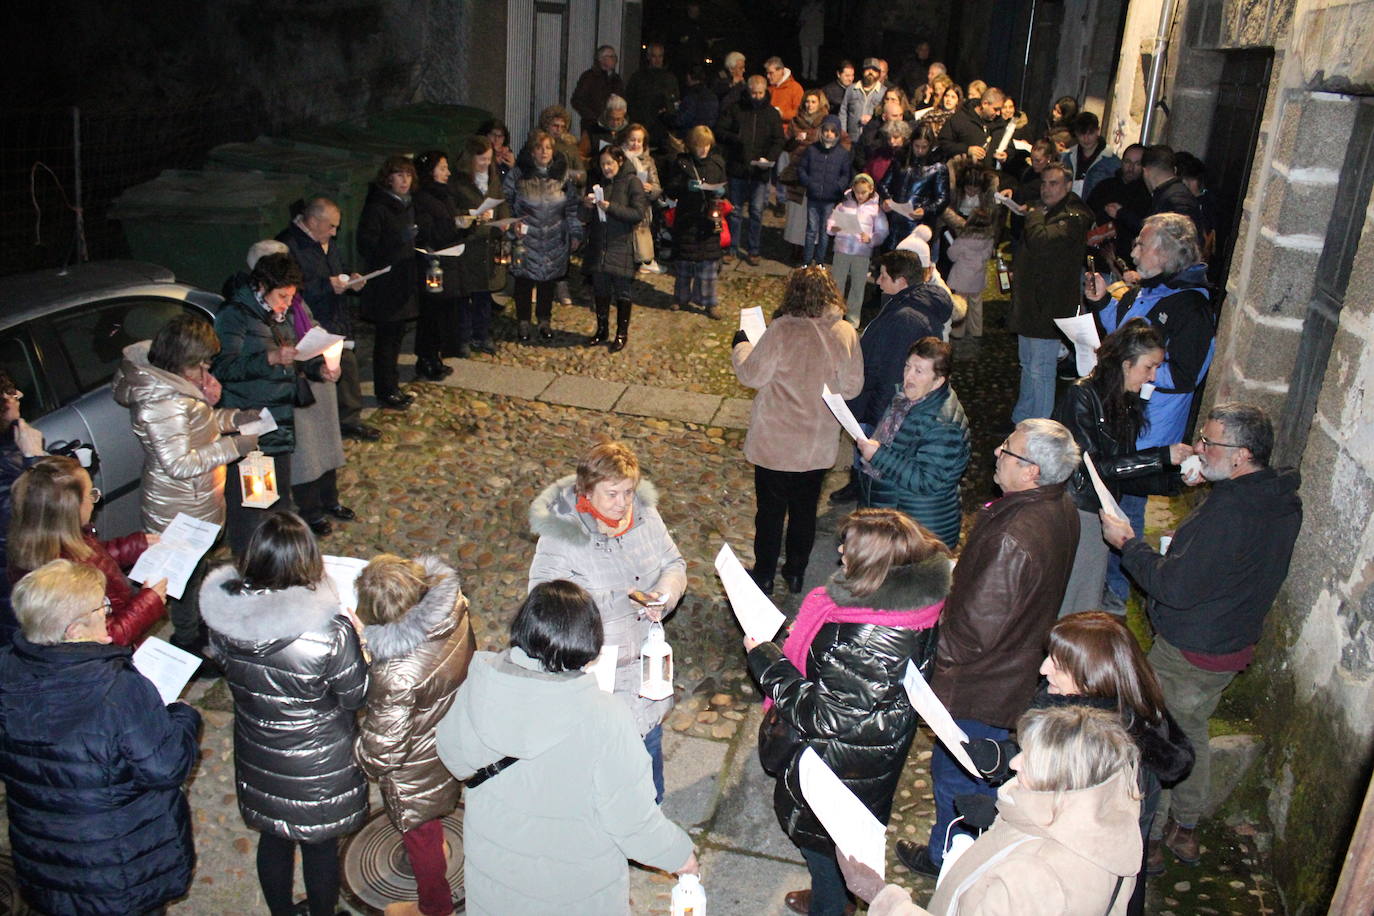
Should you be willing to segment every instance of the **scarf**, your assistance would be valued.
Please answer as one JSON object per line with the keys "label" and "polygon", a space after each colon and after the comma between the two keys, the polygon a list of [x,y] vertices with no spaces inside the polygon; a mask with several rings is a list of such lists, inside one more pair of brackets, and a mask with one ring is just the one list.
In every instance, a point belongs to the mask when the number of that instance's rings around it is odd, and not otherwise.
{"label": "scarf", "polygon": [[[906,419],[911,409],[919,402],[906,398],[902,393],[899,385],[898,391],[876,427],[873,438],[883,445],[890,445]],[[876,478],[881,478],[881,473],[866,459],[860,459],[862,470]]]}
{"label": "scarf", "polygon": [[[803,602],[783,646],[783,653],[795,666],[803,677],[807,677],[807,659],[811,645],[820,629],[827,624],[860,624],[920,630],[928,629],[937,623],[945,603],[943,599],[937,603],[923,608],[895,610],[838,606],[828,600]],[[772,706],[772,698],[766,698],[764,703],[765,711]]]}
{"label": "scarf", "polygon": [[611,519],[598,512],[592,505],[587,496],[578,494],[576,502],[576,508],[578,512],[591,515],[601,525],[608,530],[609,536],[616,537],[623,535],[631,526],[633,521],[633,503],[628,507],[625,516],[619,520]]}

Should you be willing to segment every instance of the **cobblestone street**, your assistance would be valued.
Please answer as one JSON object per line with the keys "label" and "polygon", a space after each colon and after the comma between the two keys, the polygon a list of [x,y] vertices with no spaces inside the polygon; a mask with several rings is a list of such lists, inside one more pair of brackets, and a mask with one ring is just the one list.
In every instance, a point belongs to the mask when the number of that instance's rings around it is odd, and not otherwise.
{"label": "cobblestone street", "polygon": [[[742,306],[761,305],[770,316],[780,296],[783,267],[767,259],[762,267],[730,266],[721,277],[721,320],[667,309],[672,278],[661,274],[635,286],[637,305],[626,351],[616,354],[580,345],[594,323],[588,308],[559,306],[554,314],[557,338],[548,345],[517,345],[509,306],[497,320],[500,354],[450,363],[461,368],[447,382],[410,385],[417,401],[407,412],[374,412],[369,421],[384,431],[380,443],[346,443],[349,464],[339,476],[343,501],[360,515],[322,542],[325,553],[365,557],[384,550],[409,555],[434,552],[457,568],[472,609],[480,649],[503,649],[510,619],[524,596],[533,543],[526,520],[530,501],[551,481],[573,471],[576,458],[603,432],[630,441],[660,493],[660,510],[688,561],[689,591],[666,630],[676,655],[678,698],[665,739],[669,792],[664,808],[697,837],[712,916],[782,915],[784,892],[807,886],[807,870],[772,816],[772,779],[763,774],[754,756],[759,694],[745,673],[739,632],[710,563],[723,541],[749,563],[753,531],[752,468],[741,455],[748,391],[738,385],[729,366],[729,345]],[[190,785],[199,864],[191,895],[169,909],[178,915],[265,913],[254,867],[256,836],[243,826],[235,803],[232,753],[232,703],[222,680],[193,686],[190,699],[205,715],[202,762]],[[1255,826],[1213,822],[1205,828],[1203,868],[1176,865],[1150,883],[1150,913],[1282,913],[1266,871]],[[1001,328],[1006,301],[988,302],[988,337],[958,344],[953,382],[974,427],[974,458],[962,489],[966,516],[991,495],[991,450],[1005,436],[1017,377],[1014,340]],[[928,780],[929,734],[923,728],[914,746],[889,830],[889,856],[897,837],[924,838],[934,813]],[[835,568],[833,529],[849,506],[833,509],[826,501],[806,588],[820,584]],[[634,913],[667,913],[670,877],[635,869],[632,880]],[[912,875],[891,859],[887,875],[927,901],[934,883]],[[830,475],[827,492],[845,481],[842,466]],[[785,612],[796,612],[797,596],[779,598]],[[526,386],[520,395],[498,391],[506,383]],[[348,899],[352,912],[369,912],[358,899]],[[666,405],[655,414],[642,405]]]}

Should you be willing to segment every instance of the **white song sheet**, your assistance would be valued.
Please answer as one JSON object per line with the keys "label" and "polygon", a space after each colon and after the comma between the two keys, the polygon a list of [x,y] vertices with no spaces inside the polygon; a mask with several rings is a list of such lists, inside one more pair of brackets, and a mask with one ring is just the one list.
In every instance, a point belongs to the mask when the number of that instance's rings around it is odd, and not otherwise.
{"label": "white song sheet", "polygon": [[326,573],[339,596],[341,607],[354,611],[357,607],[355,580],[369,561],[356,558],[327,555],[322,557]]}
{"label": "white song sheet", "polygon": [[890,210],[908,219],[913,219],[914,208],[913,204],[893,200],[889,201]]}
{"label": "white song sheet", "polygon": [[865,436],[857,420],[848,407],[843,397],[834,393],[825,385],[823,387],[822,398],[846,432],[857,441]]}
{"label": "white song sheet", "polygon": [[350,288],[356,288],[368,281],[389,272],[393,268],[389,265],[374,271],[360,276],[347,282],[346,286]]}
{"label": "white song sheet", "polygon": [[312,359],[320,355],[329,347],[345,339],[342,335],[331,334],[319,326],[313,326],[297,342],[295,346],[296,354],[295,361],[304,361]]}
{"label": "white song sheet", "polygon": [[1053,319],[1057,327],[1072,343],[1075,349],[1076,369],[1080,377],[1088,375],[1097,364],[1096,350],[1101,345],[1093,314],[1084,314],[1071,317]]}
{"label": "white song sheet", "polygon": [[756,345],[767,329],[763,313],[762,307],[755,306],[741,309],[740,314],[740,329],[744,331],[750,343]]}
{"label": "white song sheet", "polygon": [[587,665],[584,670],[594,675],[599,689],[607,693],[613,693],[619,648],[617,645],[603,645],[598,657]]}
{"label": "white song sheet", "polygon": [[429,256],[458,257],[462,255],[465,249],[465,244],[461,243],[438,250],[431,250],[419,248],[414,249],[419,253]]}
{"label": "white song sheet", "polygon": [[220,525],[196,519],[184,513],[179,513],[161,534],[159,542],[142,552],[128,577],[145,585],[165,577],[168,581],[167,595],[182,600],[186,585],[200,559],[213,545],[220,530]]}
{"label": "white song sheet", "polygon": [[850,211],[844,211],[837,209],[832,214],[832,221],[838,233],[846,233],[857,236],[863,231],[859,221],[857,213]]}
{"label": "white song sheet", "polygon": [[967,741],[969,737],[957,725],[948,711],[933,692],[915,664],[909,661],[903,683],[913,707],[950,753],[971,775],[981,778],[981,774],[969,757],[961,742]]}
{"label": "white song sheet", "polygon": [[475,216],[479,216],[487,212],[495,210],[503,201],[501,199],[485,198],[480,206],[469,211],[470,215]]}
{"label": "white song sheet", "polygon": [[809,746],[802,754],[798,763],[800,788],[807,803],[825,828],[839,850],[875,870],[880,877],[885,876],[885,829],[864,804],[836,775]]}
{"label": "white song sheet", "polygon": [[136,669],[155,686],[164,704],[173,703],[179,698],[183,690],[202,662],[202,658],[174,646],[156,637],[148,637],[133,654],[132,661]]}
{"label": "white song sheet", "polygon": [[277,429],[278,426],[268,407],[264,407],[260,410],[259,419],[247,422],[240,426],[238,432],[243,435],[254,435],[261,436]]}
{"label": "white song sheet", "polygon": [[1102,480],[1090,453],[1084,452],[1082,457],[1102,507],[1108,514],[1122,521],[1128,521],[1123,511]]}
{"label": "white song sheet", "polygon": [[723,544],[715,559],[715,568],[725,588],[733,610],[745,634],[760,642],[770,641],[785,622],[785,617],[758,587],[728,545]]}

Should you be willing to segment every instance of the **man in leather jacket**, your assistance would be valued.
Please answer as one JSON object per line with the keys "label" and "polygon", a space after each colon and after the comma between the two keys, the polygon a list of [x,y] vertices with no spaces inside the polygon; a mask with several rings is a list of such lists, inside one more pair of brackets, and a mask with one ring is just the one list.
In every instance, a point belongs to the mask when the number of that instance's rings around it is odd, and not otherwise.
{"label": "man in leather jacket", "polygon": [[[968,737],[1003,739],[1034,696],[1048,632],[1054,624],[1069,576],[1079,534],[1079,518],[1064,484],[1078,464],[1080,451],[1068,429],[1053,420],[1038,418],[1023,421],[997,450],[994,480],[1005,494],[980,510],[960,558],[940,622],[941,631],[930,685]],[[942,745],[937,744],[930,764],[937,811],[928,846],[899,840],[896,855],[910,869],[926,876],[937,876],[955,817],[953,798],[968,794],[996,795],[988,782],[971,777]]]}

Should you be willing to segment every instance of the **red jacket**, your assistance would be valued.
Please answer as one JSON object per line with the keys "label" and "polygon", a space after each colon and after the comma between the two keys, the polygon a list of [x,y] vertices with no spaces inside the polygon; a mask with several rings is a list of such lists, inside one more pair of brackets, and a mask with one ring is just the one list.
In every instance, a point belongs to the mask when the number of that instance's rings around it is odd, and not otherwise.
{"label": "red jacket", "polygon": [[[141,588],[136,594],[123,572],[133,566],[148,546],[146,535],[141,532],[103,542],[97,539],[90,528],[83,532],[84,541],[92,553],[82,561],[64,554],[62,558],[74,560],[94,567],[104,574],[106,581],[105,596],[112,604],[106,627],[115,645],[132,646],[141,641],[142,637],[165,614],[164,600],[149,588]],[[11,583],[16,582],[30,570],[9,567],[8,573]]]}

